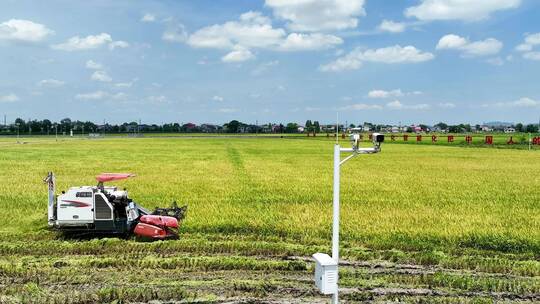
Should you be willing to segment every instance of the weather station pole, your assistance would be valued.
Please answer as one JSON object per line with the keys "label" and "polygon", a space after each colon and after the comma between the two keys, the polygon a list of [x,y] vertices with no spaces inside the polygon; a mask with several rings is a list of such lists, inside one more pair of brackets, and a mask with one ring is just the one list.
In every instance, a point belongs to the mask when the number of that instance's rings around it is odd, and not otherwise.
{"label": "weather station pole", "polygon": [[[374,154],[381,151],[381,143],[384,142],[384,135],[377,133],[372,134],[373,147],[367,148],[360,148],[360,134],[351,134],[350,137],[352,144],[352,148],[342,148],[339,144],[336,131],[336,143],[334,146],[334,161],[333,184],[333,212],[332,235],[332,256],[322,253],[316,253],[312,256],[315,260],[315,283],[321,293],[327,295],[332,295],[332,304],[339,304],[338,272],[339,260],[339,238],[340,216],[340,167],[349,160],[361,154]],[[340,152],[353,153],[342,160]]]}

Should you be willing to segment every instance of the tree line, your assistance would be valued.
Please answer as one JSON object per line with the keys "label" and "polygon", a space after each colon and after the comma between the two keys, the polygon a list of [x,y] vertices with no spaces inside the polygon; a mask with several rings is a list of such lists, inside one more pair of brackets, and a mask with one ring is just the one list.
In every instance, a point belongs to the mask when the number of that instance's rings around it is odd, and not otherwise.
{"label": "tree line", "polygon": [[[335,125],[331,124],[323,125],[317,121],[307,120],[303,126],[292,121],[286,124],[278,123],[268,123],[260,125],[247,124],[237,120],[233,120],[222,125],[204,124],[198,125],[191,123],[142,124],[133,121],[116,124],[106,123],[99,125],[89,121],[82,121],[65,118],[58,122],[54,122],[48,119],[26,121],[18,117],[13,124],[1,126],[0,131],[4,134],[68,134],[72,132],[76,134],[97,133],[150,133],[154,132],[175,133],[299,133],[308,133],[335,132]],[[466,124],[449,125],[441,122],[432,126],[421,124],[417,126],[395,126],[384,124],[375,124],[368,122],[338,126],[338,131],[342,132],[349,128],[364,131],[393,132],[395,128],[399,128],[399,132],[415,132],[419,130],[427,132],[467,133],[482,130],[483,126]],[[525,132],[536,133],[540,130],[538,124],[526,124],[518,123],[512,126],[516,132]],[[493,131],[504,131],[505,126],[493,127]]]}

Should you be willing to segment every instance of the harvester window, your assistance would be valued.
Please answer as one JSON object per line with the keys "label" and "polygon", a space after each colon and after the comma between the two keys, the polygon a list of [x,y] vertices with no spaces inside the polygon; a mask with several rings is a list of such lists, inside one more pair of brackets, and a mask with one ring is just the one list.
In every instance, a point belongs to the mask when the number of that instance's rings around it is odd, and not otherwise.
{"label": "harvester window", "polygon": [[92,197],[92,192],[77,192],[76,195],[76,197]]}

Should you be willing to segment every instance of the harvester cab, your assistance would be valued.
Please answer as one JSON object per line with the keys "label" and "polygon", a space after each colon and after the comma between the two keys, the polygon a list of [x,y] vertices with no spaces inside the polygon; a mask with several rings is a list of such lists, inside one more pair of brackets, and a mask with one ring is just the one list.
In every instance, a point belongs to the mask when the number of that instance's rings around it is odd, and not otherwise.
{"label": "harvester cab", "polygon": [[172,208],[156,208],[152,213],[129,198],[127,190],[120,190],[115,186],[104,186],[105,182],[127,179],[136,175],[128,173],[104,173],[96,176],[97,186],[86,186],[72,187],[56,197],[56,182],[54,173],[50,172],[43,182],[48,183],[48,223],[49,227],[62,231],[80,235],[93,233],[128,236],[132,235],[152,239],[170,239],[178,238],[178,230],[181,222],[186,216],[187,206],[179,208],[174,201]]}

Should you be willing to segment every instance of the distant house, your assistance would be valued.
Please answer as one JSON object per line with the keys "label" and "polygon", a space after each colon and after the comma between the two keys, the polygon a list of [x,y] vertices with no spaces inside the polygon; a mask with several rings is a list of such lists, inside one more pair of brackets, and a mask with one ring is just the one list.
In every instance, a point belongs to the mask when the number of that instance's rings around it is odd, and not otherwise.
{"label": "distant house", "polygon": [[516,132],[515,128],[511,127],[507,127],[504,129],[504,133],[514,133]]}
{"label": "distant house", "polygon": [[391,128],[391,132],[394,133],[399,133],[400,131],[400,127],[396,126],[394,126]]}
{"label": "distant house", "polygon": [[209,124],[203,124],[200,126],[201,132],[206,133],[214,133],[218,131],[219,127],[217,125]]}
{"label": "distant house", "polygon": [[359,133],[363,131],[363,128],[361,127],[355,127],[353,128],[349,128],[349,132],[352,133]]}
{"label": "distant house", "polygon": [[298,125],[297,130],[299,133],[303,133],[305,131],[305,127],[303,126],[299,126]]}
{"label": "distant house", "polygon": [[267,124],[265,125],[259,126],[262,133],[271,133],[272,131],[272,126]]}
{"label": "distant house", "polygon": [[322,125],[321,127],[321,131],[326,132],[335,132],[335,125]]}
{"label": "distant house", "polygon": [[485,125],[484,125],[482,126],[481,127],[481,131],[486,132],[492,132],[493,130],[494,129],[489,126]]}

